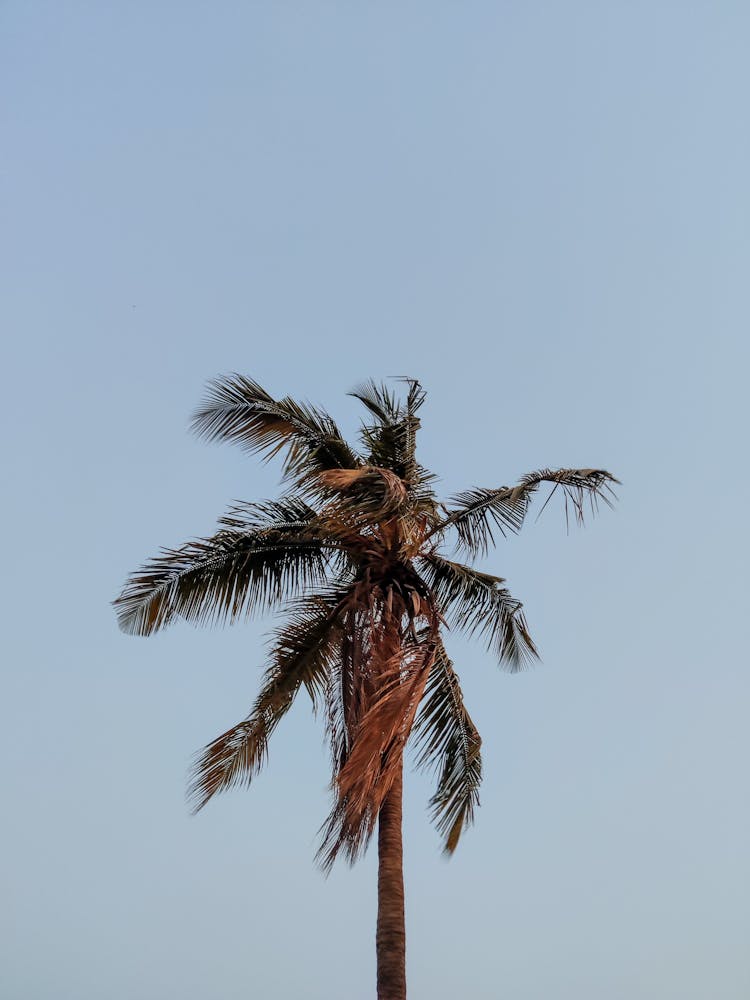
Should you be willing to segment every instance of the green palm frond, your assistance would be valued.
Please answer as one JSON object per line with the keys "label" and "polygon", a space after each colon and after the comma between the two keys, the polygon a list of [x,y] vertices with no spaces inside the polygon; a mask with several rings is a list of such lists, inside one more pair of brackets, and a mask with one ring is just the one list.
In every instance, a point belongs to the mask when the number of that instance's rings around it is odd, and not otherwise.
{"label": "green palm frond", "polygon": [[327,595],[316,595],[301,600],[294,606],[285,622],[275,633],[275,640],[271,651],[272,665],[266,674],[262,688],[248,717],[213,741],[200,752],[194,763],[188,794],[197,813],[215,793],[239,785],[247,785],[262,766],[267,756],[270,736],[290,707],[300,687],[304,684],[314,701],[324,692],[332,661],[336,658],[340,630],[339,611],[342,594],[331,590]]}
{"label": "green palm frond", "polygon": [[452,497],[453,508],[447,510],[447,517],[434,529],[433,534],[441,534],[450,527],[456,528],[460,546],[472,554],[485,554],[495,541],[493,528],[504,536],[508,532],[516,533],[520,530],[534,494],[541,484],[548,483],[552,487],[542,510],[557,490],[563,493],[567,521],[571,513],[580,524],[584,519],[586,498],[592,514],[596,512],[598,501],[602,501],[609,506],[614,495],[611,484],[619,483],[608,471],[592,469],[569,469],[555,470],[544,469],[527,475],[514,487],[503,487],[499,489],[475,489],[466,491]]}
{"label": "green palm frond", "polygon": [[451,626],[464,630],[470,635],[478,635],[487,639],[488,647],[511,672],[517,672],[538,655],[522,612],[522,604],[501,586],[503,579],[476,570],[471,567],[444,558],[435,553],[419,556],[420,569],[428,585],[436,596],[438,603]]}
{"label": "green palm frond", "polygon": [[360,431],[360,438],[368,454],[368,461],[374,465],[392,470],[411,488],[423,487],[435,478],[416,462],[416,433],[421,423],[417,414],[425,399],[425,393],[418,380],[406,378],[404,380],[409,387],[405,403],[401,402],[387,387],[371,381],[357,388],[349,394],[361,401],[376,419],[375,423],[364,424]]}
{"label": "green palm frond", "polygon": [[445,853],[452,854],[464,829],[473,822],[474,812],[479,803],[479,788],[482,777],[481,738],[465,707],[458,677],[441,641],[437,647],[422,703],[412,731],[413,738],[418,752],[417,767],[436,770],[438,778],[437,788],[430,801],[432,819],[444,840]]}
{"label": "green palm frond", "polygon": [[166,549],[131,577],[115,602],[120,628],[128,634],[150,635],[180,617],[199,624],[232,623],[254,611],[263,612],[305,588],[319,585],[325,581],[330,562],[345,558],[333,543],[302,528],[287,531],[272,529],[241,531],[226,529],[209,538],[190,541],[178,549]]}
{"label": "green palm frond", "polygon": [[361,460],[345,441],[332,418],[323,410],[287,397],[275,401],[257,382],[237,374],[214,379],[209,385],[208,399],[194,414],[192,428],[199,436],[212,440],[226,440],[238,443],[253,453],[259,453],[269,458],[285,450],[284,471],[287,477],[301,477],[327,469],[359,467]]}

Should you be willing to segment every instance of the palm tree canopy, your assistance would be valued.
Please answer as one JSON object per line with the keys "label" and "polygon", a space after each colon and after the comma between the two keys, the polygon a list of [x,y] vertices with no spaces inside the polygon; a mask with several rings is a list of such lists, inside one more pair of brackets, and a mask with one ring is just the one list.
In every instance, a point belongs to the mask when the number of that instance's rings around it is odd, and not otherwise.
{"label": "palm tree canopy", "polygon": [[537,656],[521,607],[500,579],[443,554],[450,543],[466,558],[485,554],[499,536],[519,532],[535,493],[544,485],[563,496],[565,512],[580,521],[602,501],[610,505],[615,478],[603,469],[546,469],[524,476],[516,486],[467,490],[441,505],[432,487],[436,478],[416,461],[416,440],[425,394],[417,380],[406,379],[403,400],[384,385],[368,382],[351,393],[366,409],[356,449],[346,442],[329,413],[286,397],[276,400],[255,382],[238,374],[215,380],[193,420],[193,429],[206,439],[234,441],[252,453],[282,458],[286,493],[276,501],[235,504],[220,520],[216,534],[163,552],[131,576],[115,604],[121,629],[134,635],[149,635],[179,618],[198,623],[224,623],[276,609],[285,616],[271,638],[268,669],[249,716],[208,745],[196,758],[189,793],[198,810],[218,791],[248,783],[265,761],[270,737],[302,686],[324,714],[331,745],[334,805],[324,828],[319,858],[327,868],[341,852],[352,861],[365,849],[410,737],[416,748],[418,765],[435,771],[438,783],[429,808],[447,852],[452,853],[476,808],[481,777],[481,740],[465,706],[458,678],[442,642],[444,625],[482,638],[501,666],[515,672]]}

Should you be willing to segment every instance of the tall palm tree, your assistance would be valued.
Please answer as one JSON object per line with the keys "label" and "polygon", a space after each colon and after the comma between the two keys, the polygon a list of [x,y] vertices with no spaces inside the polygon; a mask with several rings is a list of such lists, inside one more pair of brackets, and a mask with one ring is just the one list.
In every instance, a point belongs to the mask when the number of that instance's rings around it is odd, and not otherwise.
{"label": "tall palm tree", "polygon": [[525,476],[516,486],[465,491],[443,506],[433,491],[434,476],[417,462],[415,444],[424,392],[417,381],[406,379],[405,399],[371,381],[352,393],[367,409],[357,450],[348,444],[327,412],[287,397],[276,400],[253,380],[234,374],[211,383],[207,400],[194,416],[193,429],[204,438],[232,441],[267,458],[281,454],[287,490],[279,500],[234,505],[220,520],[216,534],[163,552],[130,578],[115,604],[123,631],[148,636],[180,617],[199,624],[230,622],[279,607],[286,611],[285,621],[272,635],[269,667],[249,716],[207,745],[196,759],[189,793],[197,811],[217,792],[250,782],[266,758],[269,738],[302,686],[323,712],[331,745],[333,805],[322,831],[319,860],[327,870],[340,854],[352,862],[364,851],[378,825],[377,993],[379,1000],[402,1000],[406,997],[404,899],[402,860],[402,781],[404,748],[411,739],[419,766],[435,770],[438,783],[429,808],[448,854],[453,852],[477,805],[481,774],[480,737],[465,707],[457,676],[442,640],[444,625],[481,636],[502,665],[515,672],[537,654],[519,603],[505,587],[502,579],[448,558],[441,551],[450,540],[469,557],[485,554],[497,536],[519,531],[534,494],[543,483],[564,497],[566,512],[581,520],[587,498],[593,512],[600,498],[609,504],[614,477],[597,469],[542,470]]}

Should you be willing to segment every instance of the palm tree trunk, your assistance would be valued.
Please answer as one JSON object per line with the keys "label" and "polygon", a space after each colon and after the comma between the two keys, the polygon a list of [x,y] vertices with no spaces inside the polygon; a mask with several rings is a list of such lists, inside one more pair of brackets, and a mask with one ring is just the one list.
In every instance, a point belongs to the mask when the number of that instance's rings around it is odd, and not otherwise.
{"label": "palm tree trunk", "polygon": [[405,926],[402,832],[403,763],[400,762],[398,774],[380,810],[378,822],[378,910],[376,940],[377,966],[377,1000],[406,1000],[405,949]]}

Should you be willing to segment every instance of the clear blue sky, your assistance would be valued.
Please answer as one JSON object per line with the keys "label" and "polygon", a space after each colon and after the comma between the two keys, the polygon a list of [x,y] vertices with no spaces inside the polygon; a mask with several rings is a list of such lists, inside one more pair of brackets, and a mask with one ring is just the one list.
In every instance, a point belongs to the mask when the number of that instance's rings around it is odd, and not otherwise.
{"label": "clear blue sky", "polygon": [[501,674],[480,647],[450,639],[467,699],[484,737],[486,777],[478,821],[448,864],[425,814],[431,785],[419,775],[408,784],[406,851],[410,997],[434,1000],[743,1000],[750,994],[747,606],[747,400],[750,232],[750,9],[746,2],[373,3],[5,2],[0,12],[4,482],[2,784],[0,993],[11,1000],[245,1000],[363,1000],[374,995],[374,857],[324,880],[312,863],[317,828],[327,814],[327,760],[320,729],[302,701],[275,736],[269,767],[249,792],[224,795],[191,819],[183,795],[190,754],[247,712],[263,666],[263,622],[211,634],[180,625],[148,641],[121,636],[109,605],[128,573],[158,549],[210,531],[229,500],[274,495],[278,470],[190,439],[186,423],[207,378],[232,369],[326,405],[352,431],[359,414],[345,392],[366,376],[417,375],[429,391],[420,451],[448,494],[471,485],[502,485],[539,466],[606,466],[623,481],[618,509],[569,534],[555,505],[487,561],[523,600],[544,662],[520,677]]}

